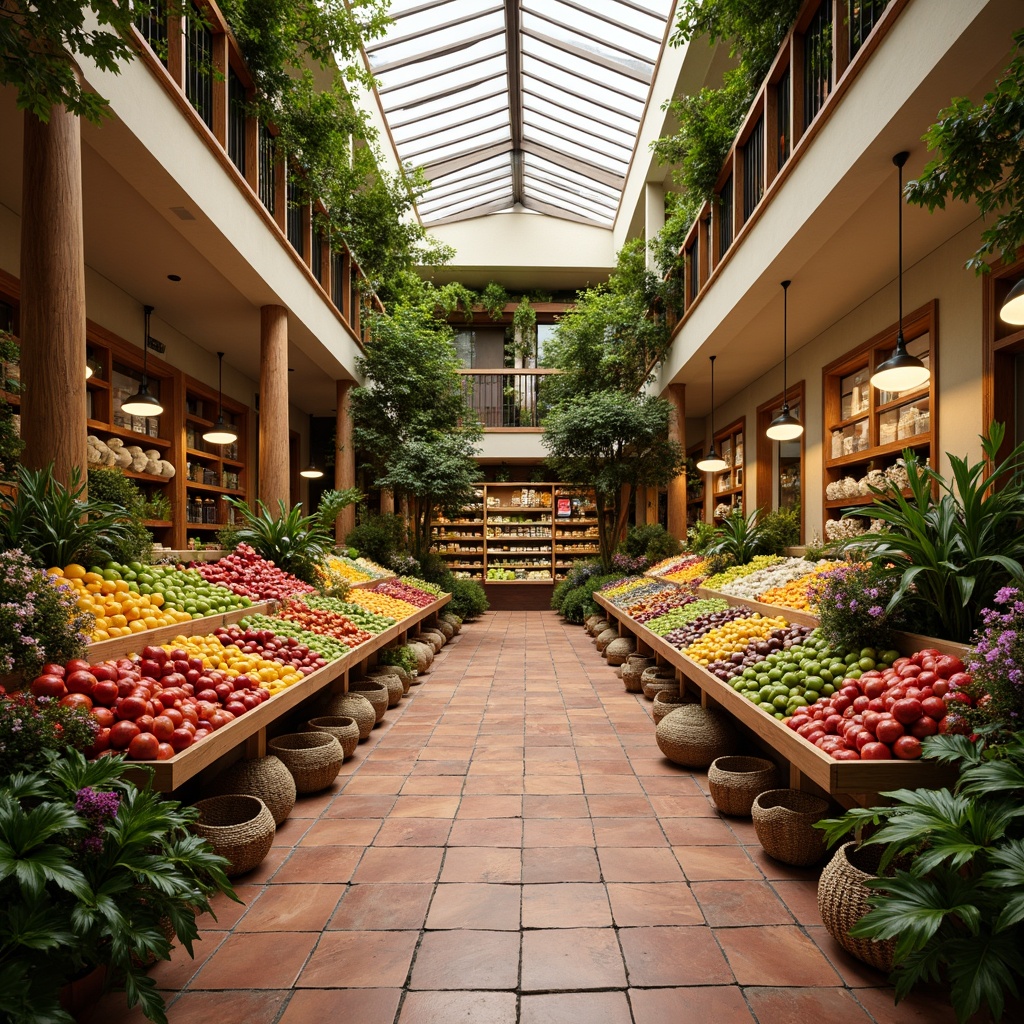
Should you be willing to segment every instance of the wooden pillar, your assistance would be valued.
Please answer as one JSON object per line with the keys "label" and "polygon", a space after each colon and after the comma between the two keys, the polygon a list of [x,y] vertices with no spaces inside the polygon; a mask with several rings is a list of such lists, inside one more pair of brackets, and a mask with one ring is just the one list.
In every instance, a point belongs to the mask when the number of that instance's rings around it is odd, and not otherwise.
{"label": "wooden pillar", "polygon": [[[687,529],[687,483],[685,470],[669,482],[667,490],[667,529],[672,536],[680,540],[685,540]],[[665,396],[672,407],[669,418],[668,430],[670,439],[675,440],[685,448],[685,385],[673,384],[667,388]]]}
{"label": "wooden pillar", "polygon": [[395,503],[394,492],[389,489],[382,489],[380,492],[380,510],[382,515],[393,515],[395,512]]}
{"label": "wooden pillar", "polygon": [[53,106],[47,125],[27,111],[24,118],[24,140],[21,240],[21,370],[23,391],[21,402],[22,433],[26,443],[23,460],[29,468],[40,469],[53,461],[55,479],[66,483],[77,466],[84,482],[87,470],[85,365],[86,361],[86,303],[85,299],[81,141],[79,119],[60,106]]}
{"label": "wooden pillar", "polygon": [[641,485],[636,488],[634,501],[635,505],[634,515],[636,526],[645,525],[647,521],[647,488]]}
{"label": "wooden pillar", "polygon": [[[346,380],[336,380],[336,387],[335,489],[342,490],[355,486],[355,462],[350,404],[349,398],[354,381]],[[344,508],[336,523],[336,539],[340,544],[355,526],[355,504]]]}
{"label": "wooden pillar", "polygon": [[278,304],[261,307],[260,423],[259,430],[259,497],[273,513],[277,510],[279,501],[284,501],[287,508],[290,504],[288,357],[288,331],[287,310]]}

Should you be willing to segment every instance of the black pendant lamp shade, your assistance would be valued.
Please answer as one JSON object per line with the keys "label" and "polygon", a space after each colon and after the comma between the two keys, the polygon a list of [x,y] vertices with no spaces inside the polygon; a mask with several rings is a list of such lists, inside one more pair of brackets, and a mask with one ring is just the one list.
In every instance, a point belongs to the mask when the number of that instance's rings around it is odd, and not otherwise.
{"label": "black pendant lamp shade", "polygon": [[870,379],[870,383],[880,390],[896,393],[916,389],[927,383],[930,376],[929,368],[919,359],[907,351],[902,327],[903,293],[902,289],[903,237],[902,223],[903,217],[902,169],[908,157],[908,152],[900,152],[893,157],[893,163],[898,169],[898,199],[899,205],[898,228],[898,277],[899,321],[896,345],[893,355],[879,365]]}
{"label": "black pendant lamp shade", "polygon": [[1000,309],[1000,319],[1009,324],[1016,325],[1024,325],[1024,277],[1016,283],[1008,294]]}
{"label": "black pendant lamp shade", "polygon": [[203,435],[203,440],[211,444],[228,445],[237,441],[238,436],[236,431],[224,420],[222,400],[222,365],[224,353],[218,351],[218,415],[216,423],[213,427],[205,431]]}
{"label": "black pendant lamp shade", "polygon": [[788,358],[787,343],[787,324],[788,312],[787,301],[788,291],[791,281],[787,280],[780,283],[784,293],[784,359],[783,363],[784,377],[783,402],[780,414],[774,418],[767,428],[766,433],[769,438],[780,441],[794,440],[802,435],[804,428],[798,419],[792,415],[788,402],[787,362]]}
{"label": "black pendant lamp shade", "polygon": [[702,459],[697,462],[696,467],[699,471],[710,473],[719,472],[728,468],[728,463],[717,454],[714,442],[714,364],[716,356],[709,356],[711,367],[711,424],[712,442],[708,452]]}
{"label": "black pendant lamp shade", "polygon": [[159,400],[149,392],[147,376],[150,317],[153,310],[153,306],[145,305],[144,310],[145,322],[143,347],[144,352],[142,378],[138,391],[123,402],[121,406],[121,411],[131,416],[148,417],[155,417],[161,415],[164,410]]}
{"label": "black pendant lamp shade", "polygon": [[324,476],[323,471],[317,468],[313,455],[313,416],[311,412],[310,417],[310,436],[309,440],[310,448],[310,461],[308,466],[304,469],[300,471],[300,476],[309,479],[318,479]]}

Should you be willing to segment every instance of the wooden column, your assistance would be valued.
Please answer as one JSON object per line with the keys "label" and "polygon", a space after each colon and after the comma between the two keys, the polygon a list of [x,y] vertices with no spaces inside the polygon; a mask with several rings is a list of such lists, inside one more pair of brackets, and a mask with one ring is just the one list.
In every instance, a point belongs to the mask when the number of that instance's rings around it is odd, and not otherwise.
{"label": "wooden column", "polygon": [[21,237],[21,423],[25,441],[24,464],[38,470],[53,461],[55,479],[66,483],[77,466],[85,480],[87,468],[85,367],[86,363],[86,303],[85,299],[81,141],[79,119],[60,106],[53,106],[47,125],[30,113],[25,113]]}
{"label": "wooden column", "polygon": [[[667,529],[672,536],[680,540],[685,540],[687,529],[687,484],[685,470],[670,481],[667,490]],[[685,448],[686,435],[685,430],[685,385],[673,384],[666,389],[665,396],[673,408],[670,413],[668,429],[670,438]]]}
{"label": "wooden column", "polygon": [[[355,486],[355,462],[350,405],[350,394],[354,382],[349,380],[336,380],[336,387],[335,489],[342,490]],[[336,539],[340,544],[355,526],[355,505],[350,505],[341,512],[336,525]]]}
{"label": "wooden column", "polygon": [[380,494],[380,509],[381,515],[393,515],[395,512],[395,503],[394,492],[389,489],[381,489]]}
{"label": "wooden column", "polygon": [[279,500],[290,506],[288,355],[288,332],[287,311],[283,306],[270,305],[261,307],[261,353],[259,451],[259,498],[273,512],[277,510]]}

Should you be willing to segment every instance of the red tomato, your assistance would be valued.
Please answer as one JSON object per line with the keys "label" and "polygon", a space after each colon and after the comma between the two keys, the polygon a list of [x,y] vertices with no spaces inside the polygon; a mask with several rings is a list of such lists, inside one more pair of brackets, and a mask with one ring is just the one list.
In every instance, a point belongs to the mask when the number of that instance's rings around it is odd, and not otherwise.
{"label": "red tomato", "polygon": [[896,740],[893,746],[893,750],[897,758],[909,760],[921,758],[922,748],[920,740],[913,736],[903,736]]}
{"label": "red tomato", "polygon": [[65,668],[62,664],[56,663],[48,663],[43,665],[40,671],[39,675],[54,675],[62,678],[65,673]]}
{"label": "red tomato", "polygon": [[74,693],[91,694],[97,681],[95,676],[89,671],[76,671],[65,675],[64,682],[69,693]]}
{"label": "red tomato", "polygon": [[32,681],[30,689],[32,694],[37,697],[46,697],[58,699],[63,698],[67,693],[64,681],[60,676],[47,674],[38,676]]}
{"label": "red tomato", "polygon": [[891,745],[905,733],[904,726],[893,718],[883,720],[878,723],[875,732],[876,737],[880,742]]}
{"label": "red tomato", "polygon": [[157,753],[157,760],[167,760],[174,756],[176,752],[172,745],[166,742],[162,742],[158,744]]}
{"label": "red tomato", "polygon": [[921,703],[924,714],[938,721],[946,714],[946,705],[944,700],[939,696],[934,695],[925,699]]}
{"label": "red tomato", "polygon": [[170,737],[176,728],[175,724],[170,718],[165,715],[161,715],[154,718],[151,730],[158,740],[162,742],[169,741]]}
{"label": "red tomato", "polygon": [[908,697],[895,702],[892,708],[893,717],[899,722],[905,725],[911,724],[919,719],[923,713],[922,705],[920,701],[915,698]]}
{"label": "red tomato", "polygon": [[102,662],[91,666],[90,670],[97,680],[102,681],[115,681],[117,678],[117,668],[115,664],[111,662]]}
{"label": "red tomato", "polygon": [[176,752],[186,749],[193,744],[193,736],[191,732],[183,728],[180,728],[173,731],[168,741],[173,750]]}
{"label": "red tomato", "polygon": [[87,756],[93,759],[109,749],[110,743],[110,728],[100,728],[95,735],[92,746],[87,750]]}
{"label": "red tomato", "polygon": [[101,706],[94,706],[91,713],[101,727],[109,728],[114,724],[116,720],[112,712],[109,708]]}
{"label": "red tomato", "polygon": [[67,662],[64,670],[66,674],[78,671],[91,671],[91,664],[87,661],[83,659],[72,659]]}
{"label": "red tomato", "polygon": [[141,734],[139,729],[135,722],[130,720],[122,720],[115,723],[110,730],[110,746],[117,750],[127,749],[132,740],[136,737]]}
{"label": "red tomato", "polygon": [[120,719],[133,721],[146,714],[147,714],[146,701],[138,696],[130,696],[120,699],[115,707],[115,714]]}
{"label": "red tomato", "polygon": [[118,687],[116,682],[105,680],[101,680],[93,687],[92,696],[94,703],[106,707],[112,706],[118,698]]}
{"label": "red tomato", "polygon": [[91,711],[93,705],[92,699],[87,694],[79,692],[73,692],[68,694],[59,701],[61,705],[69,707],[83,707]]}
{"label": "red tomato", "polygon": [[141,732],[152,732],[155,719],[153,715],[147,713],[138,717],[135,721]]}
{"label": "red tomato", "polygon": [[152,733],[140,733],[131,740],[128,749],[128,754],[131,759],[142,761],[157,760],[159,741]]}
{"label": "red tomato", "polygon": [[937,720],[929,716],[925,715],[911,725],[908,730],[911,735],[919,739],[923,739],[929,736],[937,734],[939,730],[939,724]]}
{"label": "red tomato", "polygon": [[892,758],[890,750],[884,743],[878,742],[868,743],[860,749],[860,754],[862,760],[883,760]]}
{"label": "red tomato", "polygon": [[958,657],[951,655],[941,655],[936,660],[935,671],[938,676],[948,679],[957,674],[965,672],[965,667],[962,661]]}

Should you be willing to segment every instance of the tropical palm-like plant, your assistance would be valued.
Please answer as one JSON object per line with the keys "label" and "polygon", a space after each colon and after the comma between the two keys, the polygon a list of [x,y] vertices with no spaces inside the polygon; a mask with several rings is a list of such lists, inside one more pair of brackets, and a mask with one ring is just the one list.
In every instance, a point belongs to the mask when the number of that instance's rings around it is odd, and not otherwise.
{"label": "tropical palm-like plant", "polygon": [[924,623],[931,634],[966,643],[980,623],[980,610],[990,605],[998,589],[1010,583],[1024,584],[1024,444],[1018,445],[1001,463],[996,460],[1006,432],[1003,424],[993,423],[981,439],[984,459],[971,465],[964,458],[948,455],[952,471],[949,480],[929,466],[921,464],[912,450],[904,452],[911,496],[874,488],[875,502],[846,513],[884,521],[887,531],[862,535],[850,544],[867,559],[887,567],[884,572],[900,580],[886,609],[891,612],[898,604],[910,620]]}
{"label": "tropical palm-like plant", "polygon": [[271,560],[281,568],[307,582],[314,583],[316,579],[316,565],[323,561],[333,544],[333,537],[324,530],[318,515],[303,516],[301,502],[288,510],[284,502],[280,499],[278,515],[274,515],[261,500],[254,511],[243,501],[232,499],[231,504],[242,519],[242,525],[234,533],[233,540],[236,544],[247,543],[265,558]]}
{"label": "tropical palm-like plant", "polygon": [[77,468],[72,469],[67,486],[54,479],[52,463],[37,472],[21,465],[17,466],[17,490],[12,494],[0,494],[0,544],[4,549],[21,548],[39,567],[64,566],[75,562],[107,560],[110,556],[110,546],[127,543],[130,527],[127,509],[114,502],[91,499],[86,496],[87,483]]}
{"label": "tropical palm-like plant", "polygon": [[747,563],[761,550],[763,529],[758,523],[759,510],[754,510],[749,516],[745,517],[738,506],[720,520],[717,528],[715,541],[705,552],[710,555],[723,555],[732,559],[735,564],[740,565]]}

